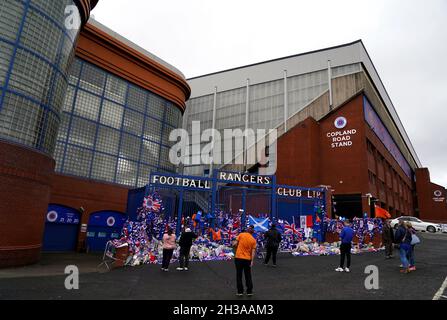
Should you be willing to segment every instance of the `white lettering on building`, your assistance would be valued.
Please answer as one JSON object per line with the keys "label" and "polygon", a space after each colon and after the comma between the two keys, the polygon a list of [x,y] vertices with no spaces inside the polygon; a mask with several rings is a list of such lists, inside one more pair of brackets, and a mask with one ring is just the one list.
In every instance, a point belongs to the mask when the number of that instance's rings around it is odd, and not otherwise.
{"label": "white lettering on building", "polygon": [[331,132],[327,133],[327,138],[329,138],[331,142],[331,147],[332,149],[341,148],[351,147],[353,144],[352,138],[357,134],[357,130],[356,129],[353,129],[349,130]]}

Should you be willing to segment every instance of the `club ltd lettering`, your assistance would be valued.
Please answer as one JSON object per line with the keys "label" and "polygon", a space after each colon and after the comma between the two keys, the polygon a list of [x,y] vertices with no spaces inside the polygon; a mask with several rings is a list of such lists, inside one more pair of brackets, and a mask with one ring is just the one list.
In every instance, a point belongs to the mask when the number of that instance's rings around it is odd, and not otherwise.
{"label": "club ltd lettering", "polygon": [[285,188],[279,187],[281,188],[277,188],[277,195],[281,197],[286,197],[307,198],[311,199],[315,198],[321,198],[322,196],[322,192],[318,191],[309,190],[305,190],[289,188]]}

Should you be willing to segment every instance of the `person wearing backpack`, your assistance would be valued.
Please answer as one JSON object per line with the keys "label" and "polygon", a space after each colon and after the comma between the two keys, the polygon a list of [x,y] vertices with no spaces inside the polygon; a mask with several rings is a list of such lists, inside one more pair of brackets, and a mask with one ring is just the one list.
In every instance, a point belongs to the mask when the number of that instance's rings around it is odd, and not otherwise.
{"label": "person wearing backpack", "polygon": [[407,226],[407,227],[411,235],[412,240],[410,245],[411,245],[410,249],[409,249],[407,257],[409,264],[409,271],[416,271],[415,261],[414,250],[416,245],[420,243],[420,239],[418,238],[416,234],[416,230],[411,226],[413,225],[409,222],[408,221]]}

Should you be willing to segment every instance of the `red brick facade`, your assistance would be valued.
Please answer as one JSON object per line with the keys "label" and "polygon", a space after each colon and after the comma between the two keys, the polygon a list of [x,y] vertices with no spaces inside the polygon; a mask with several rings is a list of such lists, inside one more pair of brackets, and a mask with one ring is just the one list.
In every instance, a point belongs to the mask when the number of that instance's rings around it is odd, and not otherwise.
{"label": "red brick facade", "polygon": [[[279,139],[278,148],[278,164],[277,175],[278,183],[311,187],[321,185],[331,186],[334,197],[351,196],[358,198],[358,206],[362,212],[372,215],[371,202],[368,202],[367,194],[371,194],[375,204],[387,209],[395,216],[415,214],[413,200],[414,184],[405,174],[396,161],[365,121],[363,105],[364,94],[359,94],[318,122],[311,118],[306,119]],[[345,118],[347,122],[346,126],[341,129],[336,128],[335,121],[341,117]]]}
{"label": "red brick facade", "polygon": [[[54,160],[43,154],[16,144],[0,141],[0,224],[2,231],[0,235],[0,267],[20,266],[34,263],[39,260],[41,251],[45,224],[45,216],[50,203],[63,205],[77,209],[83,206],[85,210],[82,216],[82,224],[87,224],[91,213],[106,210],[126,212],[128,189],[124,187],[54,174]],[[82,248],[86,237],[86,233],[80,233],[78,240],[78,249]]]}
{"label": "red brick facade", "polygon": [[51,184],[51,179],[55,164],[53,159],[43,154],[21,146],[6,142],[0,140],[0,263],[0,267],[17,266],[34,263],[39,260],[44,229],[44,222],[50,196]]}
{"label": "red brick facade", "polygon": [[419,218],[424,220],[447,223],[447,189],[430,181],[430,174],[428,168],[416,169],[416,181],[417,197],[419,213]]}
{"label": "red brick facade", "polygon": [[[125,213],[127,206],[128,188],[119,185],[103,183],[85,179],[54,174],[52,181],[52,189],[49,203],[62,205],[77,209],[83,208],[86,211],[82,212],[81,224],[88,224],[89,219],[91,214],[100,211],[116,211]],[[78,250],[84,248],[86,237],[86,232],[80,232],[78,239]]]}

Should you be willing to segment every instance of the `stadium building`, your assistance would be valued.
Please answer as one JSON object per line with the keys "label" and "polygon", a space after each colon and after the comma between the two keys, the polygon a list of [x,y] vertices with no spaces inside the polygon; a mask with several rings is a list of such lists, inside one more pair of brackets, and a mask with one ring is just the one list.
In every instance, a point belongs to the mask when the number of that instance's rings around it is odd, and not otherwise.
{"label": "stadium building", "polygon": [[[169,134],[172,129],[181,127],[182,115],[191,91],[184,76],[179,70],[95,21],[89,18],[90,11],[98,1],[46,0],[6,0],[0,7],[0,230],[0,267],[33,263],[38,260],[41,251],[69,251],[85,247],[86,237],[107,238],[113,232],[118,233],[125,216],[129,189],[147,185],[150,171],[175,172],[177,168],[169,162]],[[67,28],[67,11],[81,19],[83,28]]]}
{"label": "stadium building", "polygon": [[[103,250],[106,240],[118,237],[129,210],[128,201],[133,190],[148,185],[150,173],[183,174],[190,176],[207,176],[215,169],[262,174],[276,174],[277,184],[307,187],[325,186],[331,195],[327,199],[329,213],[349,216],[374,215],[375,205],[385,208],[395,216],[406,214],[439,221],[447,221],[446,189],[431,182],[428,170],[423,168],[374,66],[361,41],[336,47],[265,62],[186,80],[178,69],[88,17],[98,0],[4,0],[0,8],[0,230],[0,267],[26,265],[38,261],[42,251]],[[269,165],[252,165],[174,166],[168,158],[173,142],[168,141],[171,130],[183,127],[190,132],[192,121],[201,121],[201,129],[278,129],[279,136],[276,148],[262,150]],[[192,194],[186,201],[206,210],[208,199]],[[254,197],[248,200],[253,211],[266,204]],[[72,22],[78,19],[83,23],[79,29],[67,26],[68,11]],[[233,201],[234,210],[241,208]]]}
{"label": "stadium building", "polygon": [[[415,215],[421,218],[442,221],[447,219],[445,189],[431,183],[428,170],[423,168],[375,67],[361,40],[348,44],[227,70],[189,79],[192,92],[184,118],[184,128],[191,132],[193,121],[200,121],[202,130],[209,129],[278,129],[277,150],[264,149],[270,166],[248,166],[235,165],[236,161],[217,166],[218,169],[266,174],[276,174],[277,183],[310,187],[323,186],[333,193],[330,214],[348,217],[374,216],[376,206],[386,209],[394,216]],[[190,165],[184,168],[184,173],[194,175],[210,175],[210,166]]]}

